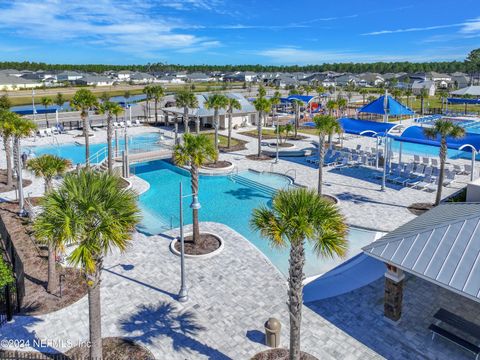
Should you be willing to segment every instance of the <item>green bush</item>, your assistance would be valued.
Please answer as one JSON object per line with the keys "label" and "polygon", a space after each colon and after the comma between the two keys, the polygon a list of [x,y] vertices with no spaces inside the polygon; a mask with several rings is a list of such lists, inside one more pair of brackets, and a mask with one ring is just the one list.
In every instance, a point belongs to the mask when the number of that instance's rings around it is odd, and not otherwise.
{"label": "green bush", "polygon": [[10,265],[5,262],[1,253],[0,254],[0,288],[2,288],[7,285],[12,284],[14,283],[15,279],[11,268]]}

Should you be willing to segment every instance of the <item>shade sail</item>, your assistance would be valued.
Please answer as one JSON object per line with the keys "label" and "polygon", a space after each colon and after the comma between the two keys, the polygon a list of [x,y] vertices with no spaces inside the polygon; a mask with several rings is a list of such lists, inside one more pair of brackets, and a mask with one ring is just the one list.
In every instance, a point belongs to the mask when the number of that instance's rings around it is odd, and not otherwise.
{"label": "shade sail", "polygon": [[[402,104],[390,96],[387,96],[387,100],[386,113],[393,116],[404,115],[412,115],[415,113],[411,109]],[[365,113],[369,113],[374,114],[385,115],[384,103],[385,99],[385,94],[377,99],[362,107],[358,112]]]}
{"label": "shade sail", "polygon": [[338,120],[342,127],[345,133],[359,135],[367,136],[371,137],[379,135],[383,136],[384,134],[389,132],[393,127],[397,126],[397,124],[388,123],[371,121],[355,119],[351,118],[342,118]]}
{"label": "shade sail", "polygon": [[458,98],[447,98],[447,102],[451,104],[467,104],[480,105],[480,99],[476,99]]}
{"label": "shade sail", "polygon": [[315,98],[314,96],[300,95],[291,95],[285,98],[281,98],[281,102],[284,103],[292,102],[293,100],[297,100],[303,102],[307,104],[313,99]]}
{"label": "shade sail", "polygon": [[[46,114],[53,113],[57,112],[57,109],[36,109],[35,112],[35,114]],[[29,110],[15,110],[11,111],[19,115],[33,115],[33,113],[34,113],[32,109],[27,109]]]}
{"label": "shade sail", "polygon": [[[411,126],[406,129],[400,136],[390,136],[397,141],[403,142],[414,143],[433,146],[440,147],[440,135],[435,139],[431,139],[425,136],[423,129],[423,127],[417,126]],[[472,146],[476,151],[480,151],[480,134],[466,133],[464,137],[456,139],[454,138],[447,138],[447,145],[449,149],[460,150],[470,152],[472,151]]]}

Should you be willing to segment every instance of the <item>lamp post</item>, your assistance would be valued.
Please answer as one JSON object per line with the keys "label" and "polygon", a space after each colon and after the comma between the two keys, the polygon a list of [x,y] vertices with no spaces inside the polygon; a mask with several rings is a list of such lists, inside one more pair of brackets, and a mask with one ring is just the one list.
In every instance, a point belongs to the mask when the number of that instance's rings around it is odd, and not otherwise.
{"label": "lamp post", "polygon": [[276,156],[275,163],[277,164],[279,161],[279,125],[278,116],[279,115],[275,114],[276,122]]}
{"label": "lamp post", "polygon": [[201,208],[201,204],[199,202],[197,193],[187,195],[183,195],[182,182],[180,182],[179,197],[179,206],[180,212],[179,216],[180,222],[180,243],[181,247],[180,251],[181,267],[181,287],[178,296],[178,300],[181,302],[186,302],[188,299],[188,291],[186,286],[185,271],[184,243],[183,220],[183,199],[189,197],[193,197],[192,204],[191,202],[190,209],[197,210]]}

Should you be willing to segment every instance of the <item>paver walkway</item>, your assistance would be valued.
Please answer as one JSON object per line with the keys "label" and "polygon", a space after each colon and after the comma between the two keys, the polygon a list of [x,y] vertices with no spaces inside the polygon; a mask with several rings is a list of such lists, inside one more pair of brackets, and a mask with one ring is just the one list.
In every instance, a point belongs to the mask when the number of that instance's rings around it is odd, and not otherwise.
{"label": "paver walkway", "polygon": [[[106,258],[102,286],[103,336],[125,336],[133,338],[148,347],[158,359],[248,359],[257,352],[266,349],[263,343],[263,323],[272,315],[282,321],[282,345],[288,346],[288,314],[286,304],[286,281],[260,252],[244,238],[226,226],[214,223],[202,223],[202,229],[218,233],[225,239],[225,247],[222,253],[210,259],[204,260],[187,259],[187,269],[190,300],[183,305],[175,300],[179,287],[179,259],[169,251],[168,246],[170,240],[166,237],[157,236],[149,237],[136,233],[132,246],[124,255],[114,254]],[[41,339],[77,342],[88,339],[88,312],[86,297],[68,308],[44,316],[32,317],[15,317],[15,322],[0,328],[0,338],[33,340],[35,336]],[[304,306],[302,348],[321,359],[377,359],[379,355],[309,309]],[[40,349],[53,351],[53,347]]]}

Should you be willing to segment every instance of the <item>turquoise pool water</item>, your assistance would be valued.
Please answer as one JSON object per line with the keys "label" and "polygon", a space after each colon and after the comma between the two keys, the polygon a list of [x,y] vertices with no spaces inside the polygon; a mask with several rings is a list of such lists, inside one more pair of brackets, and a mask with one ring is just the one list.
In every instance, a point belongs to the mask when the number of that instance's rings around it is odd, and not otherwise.
{"label": "turquoise pool water", "polygon": [[[53,154],[70,160],[74,164],[85,163],[85,146],[81,144],[77,144],[70,144],[58,146],[54,145],[41,146],[25,147],[26,151],[31,151],[36,157],[44,154]],[[148,145],[152,147],[161,147],[160,138],[160,133],[147,133],[149,134],[136,135],[129,138],[129,145],[130,149],[135,149],[136,145],[141,144]],[[90,143],[90,154],[92,155],[108,146],[106,141],[101,143]],[[119,140],[119,152],[124,149],[125,142],[122,135]],[[83,138],[79,138],[79,141],[83,142]]]}
{"label": "turquoise pool water", "polygon": [[[258,233],[250,229],[249,224],[252,209],[263,204],[268,206],[271,200],[272,188],[277,189],[289,186],[290,182],[285,176],[251,172],[242,172],[237,175],[235,180],[227,176],[200,176],[200,185],[199,200],[202,206],[199,216],[201,221],[210,221],[223,223],[229,226],[244,236],[266,255],[270,260],[283,274],[287,275],[288,263],[288,250],[272,249],[266,240],[262,239]],[[178,168],[164,160],[134,165],[136,175],[150,183],[150,190],[140,196],[139,200],[143,215],[143,219],[139,230],[149,234],[156,234],[179,225],[178,215],[179,211],[178,198],[179,185],[181,181],[187,194],[190,188],[190,178],[188,172]],[[343,261],[339,259],[334,260],[317,258],[313,253],[311,247],[307,245],[305,272],[307,276],[318,275],[331,269]],[[348,258],[358,254],[361,248],[374,240],[376,233],[352,228],[349,233],[350,247]],[[188,206],[192,200],[188,198],[184,200],[185,218],[185,224],[190,224],[192,220],[192,215]]]}

